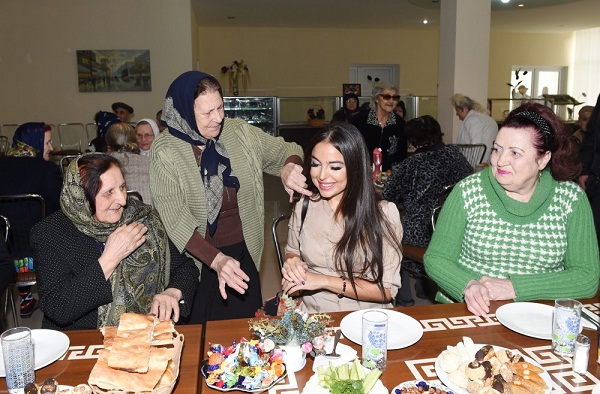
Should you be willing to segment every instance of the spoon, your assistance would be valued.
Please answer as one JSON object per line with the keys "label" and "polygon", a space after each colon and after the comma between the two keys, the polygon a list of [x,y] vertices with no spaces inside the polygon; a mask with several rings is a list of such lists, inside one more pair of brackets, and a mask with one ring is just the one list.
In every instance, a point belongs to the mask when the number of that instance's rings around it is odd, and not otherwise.
{"label": "spoon", "polygon": [[339,341],[341,334],[341,330],[337,329],[335,333],[334,342],[332,350],[330,353],[325,354],[325,357],[332,358],[338,358],[342,356],[336,352],[337,345]]}

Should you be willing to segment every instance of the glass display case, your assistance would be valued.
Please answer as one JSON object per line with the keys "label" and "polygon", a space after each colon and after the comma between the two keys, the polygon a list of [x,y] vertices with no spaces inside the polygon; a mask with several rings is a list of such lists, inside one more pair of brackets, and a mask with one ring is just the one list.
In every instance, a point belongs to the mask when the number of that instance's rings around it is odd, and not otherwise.
{"label": "glass display case", "polygon": [[281,97],[277,98],[278,117],[279,126],[302,126],[307,127],[307,110],[312,107],[318,109],[320,106],[325,112],[325,122],[328,123],[331,119],[335,111],[342,105],[338,103],[338,98],[331,96],[321,96],[317,97]]}
{"label": "glass display case", "polygon": [[276,135],[277,113],[275,105],[276,101],[276,97],[245,97],[239,96],[237,97],[223,97],[224,103],[225,117],[230,118],[240,118],[274,136]]}

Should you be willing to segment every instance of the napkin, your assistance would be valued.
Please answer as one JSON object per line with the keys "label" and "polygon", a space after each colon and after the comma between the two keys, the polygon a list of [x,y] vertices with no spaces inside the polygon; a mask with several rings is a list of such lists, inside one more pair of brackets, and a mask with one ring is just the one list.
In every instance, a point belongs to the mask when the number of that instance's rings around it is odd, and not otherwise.
{"label": "napkin", "polygon": [[[315,358],[313,364],[313,371],[316,372],[319,365],[328,366],[330,362],[336,366],[348,363],[352,361],[357,357],[357,352],[351,347],[343,344],[339,342],[336,349],[336,353],[340,354],[340,357],[336,358],[325,357],[324,355],[320,355]],[[324,348],[327,354],[332,350],[333,346],[333,340],[330,341],[326,343]]]}
{"label": "napkin", "polygon": [[[590,311],[584,307],[583,309],[582,307],[582,313],[586,315],[594,321],[599,325],[600,325],[600,316]],[[583,327],[595,330],[599,329],[598,328],[597,326],[590,322],[586,319],[582,317],[581,322]]]}

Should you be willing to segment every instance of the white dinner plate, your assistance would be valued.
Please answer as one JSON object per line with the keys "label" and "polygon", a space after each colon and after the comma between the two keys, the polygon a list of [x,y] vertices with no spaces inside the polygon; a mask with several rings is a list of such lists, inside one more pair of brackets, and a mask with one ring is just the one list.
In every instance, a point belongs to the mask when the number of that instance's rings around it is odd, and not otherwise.
{"label": "white dinner plate", "polygon": [[[552,340],[552,329],[553,307],[545,304],[529,302],[516,302],[503,305],[498,308],[496,312],[496,316],[499,322],[506,327],[520,334],[536,338],[548,340]],[[580,331],[585,327],[595,329],[593,324],[582,318],[581,320]]]}
{"label": "white dinner plate", "polygon": [[[329,393],[329,390],[319,386],[319,382],[318,373],[314,373],[311,377],[306,383],[302,394],[324,394]],[[389,394],[389,392],[383,384],[379,378],[373,387],[367,394]],[[366,367],[365,372],[369,371]]]}
{"label": "white dinner plate", "polygon": [[506,327],[518,333],[535,338],[550,340],[552,339],[552,323],[553,307],[549,305],[529,302],[516,302],[503,305],[498,308],[496,312],[496,316],[499,322]]}
{"label": "white dinner plate", "polygon": [[419,341],[423,334],[423,327],[417,320],[405,314],[389,309],[366,309],[352,312],[345,316],[341,322],[340,327],[344,336],[350,340],[360,345],[362,344],[362,316],[364,312],[371,310],[382,311],[388,315],[388,341],[387,346],[388,350],[393,350],[407,347]]}
{"label": "white dinner plate", "polygon": [[[33,329],[31,332],[34,345],[35,371],[52,363],[65,354],[69,347],[70,341],[67,335],[59,331],[44,329]],[[5,377],[5,373],[4,362],[1,347],[0,349],[0,377]]]}
{"label": "white dinner plate", "polygon": [[[451,382],[449,378],[447,373],[443,371],[440,365],[440,361],[441,355],[436,358],[435,365],[435,372],[441,382],[457,394],[470,394],[467,390],[458,386]],[[513,354],[517,353],[521,354],[524,360],[531,364],[543,369],[541,365],[529,357],[524,355],[517,351],[498,346],[493,345],[495,351],[503,350],[510,350]],[[545,390],[545,394],[549,394],[552,390],[552,383],[549,373],[545,371],[539,374],[545,382],[548,388]],[[481,344],[475,344],[475,348],[478,350],[485,345]],[[470,355],[472,359],[475,359],[475,353]]]}

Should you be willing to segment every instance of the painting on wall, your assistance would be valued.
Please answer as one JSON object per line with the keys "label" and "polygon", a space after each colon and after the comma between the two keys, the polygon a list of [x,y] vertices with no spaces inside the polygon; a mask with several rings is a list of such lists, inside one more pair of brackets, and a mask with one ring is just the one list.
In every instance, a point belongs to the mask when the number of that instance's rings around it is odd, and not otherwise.
{"label": "painting on wall", "polygon": [[110,92],[133,91],[151,91],[150,50],[77,50],[78,85],[80,92]]}
{"label": "painting on wall", "polygon": [[359,84],[351,84],[347,83],[349,84],[343,84],[343,95],[351,93],[355,94],[360,97],[361,95],[361,85]]}

